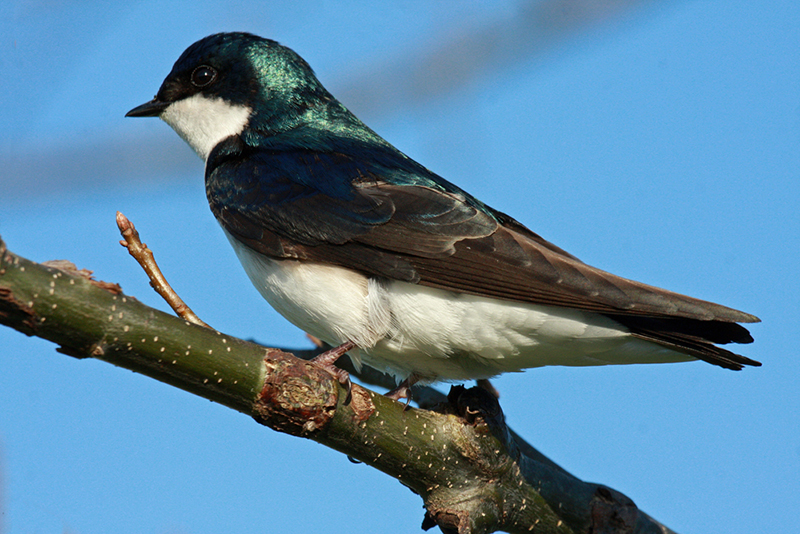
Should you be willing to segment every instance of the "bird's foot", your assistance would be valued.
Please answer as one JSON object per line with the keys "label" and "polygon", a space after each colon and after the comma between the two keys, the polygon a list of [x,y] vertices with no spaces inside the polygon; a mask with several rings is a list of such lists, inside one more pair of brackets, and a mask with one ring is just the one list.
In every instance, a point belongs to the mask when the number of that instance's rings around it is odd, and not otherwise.
{"label": "bird's foot", "polygon": [[344,403],[346,405],[350,403],[352,396],[352,383],[348,372],[335,366],[336,361],[343,355],[350,350],[356,348],[356,344],[351,341],[348,341],[340,345],[318,355],[309,361],[324,369],[334,376],[345,389],[347,393]]}
{"label": "bird's foot", "polygon": [[420,377],[413,373],[405,379],[395,388],[385,394],[386,397],[399,402],[402,397],[406,399],[405,407],[407,408],[411,400],[411,387],[420,380]]}

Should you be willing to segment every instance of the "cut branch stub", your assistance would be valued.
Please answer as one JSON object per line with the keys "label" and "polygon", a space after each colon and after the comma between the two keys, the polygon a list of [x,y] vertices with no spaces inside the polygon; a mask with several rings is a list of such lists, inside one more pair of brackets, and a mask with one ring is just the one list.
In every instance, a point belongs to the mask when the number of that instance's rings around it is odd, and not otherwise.
{"label": "cut branch stub", "polygon": [[268,352],[264,360],[266,371],[264,386],[254,406],[254,417],[258,422],[276,430],[293,435],[306,437],[327,425],[334,415],[338,400],[338,387],[330,373],[309,362],[278,350],[273,350]]}

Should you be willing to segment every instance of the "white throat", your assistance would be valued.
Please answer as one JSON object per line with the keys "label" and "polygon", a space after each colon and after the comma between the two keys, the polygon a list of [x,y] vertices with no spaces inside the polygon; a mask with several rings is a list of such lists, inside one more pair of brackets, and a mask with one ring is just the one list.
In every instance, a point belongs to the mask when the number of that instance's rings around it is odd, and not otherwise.
{"label": "white throat", "polygon": [[174,102],[161,113],[160,118],[172,127],[195,151],[205,161],[213,148],[220,142],[230,136],[240,134],[248,123],[252,109],[246,106],[232,104],[220,98],[209,98],[200,94],[196,94],[190,97]]}

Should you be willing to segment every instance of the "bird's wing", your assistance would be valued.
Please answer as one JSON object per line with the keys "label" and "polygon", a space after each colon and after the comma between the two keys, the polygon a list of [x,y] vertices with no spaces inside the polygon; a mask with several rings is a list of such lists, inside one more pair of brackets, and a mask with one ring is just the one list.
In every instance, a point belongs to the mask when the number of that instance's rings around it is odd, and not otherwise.
{"label": "bird's wing", "polygon": [[511,218],[488,208],[444,181],[415,181],[399,175],[385,176],[397,167],[377,167],[340,154],[321,154],[299,151],[265,161],[252,155],[216,166],[206,177],[210,205],[224,229],[255,250],[276,258],[293,258],[331,263],[373,275],[474,295],[592,311],[607,315],[627,326],[636,335],[733,369],[758,363],[715,347],[712,343],[749,342],[753,339],[745,328],[735,323],[759,321],[749,314],[619,277],[588,265],[541,238]]}

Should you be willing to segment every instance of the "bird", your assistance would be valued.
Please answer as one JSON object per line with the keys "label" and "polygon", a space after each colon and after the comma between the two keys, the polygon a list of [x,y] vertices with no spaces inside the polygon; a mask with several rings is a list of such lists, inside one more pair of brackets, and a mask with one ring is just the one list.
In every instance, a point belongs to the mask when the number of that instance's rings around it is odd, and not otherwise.
{"label": "bird", "polygon": [[128,117],[160,117],[205,161],[205,188],[210,208],[253,284],[270,305],[293,324],[334,347],[314,360],[345,384],[350,379],[334,362],[347,351],[358,370],[363,363],[393,375],[399,385],[387,394],[397,400],[410,397],[411,385],[488,379],[504,373],[545,366],[585,366],[658,363],[702,360],[734,371],[761,363],[718,346],[731,343],[750,343],[754,340],[743,324],[761,321],[754,315],[617,276],[587,264],[408,157],[364,124],[324,88],[307,62],[287,46],[250,33],[216,33],[194,43],[178,58],[153,99],[127,112]]}

